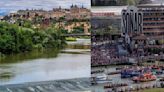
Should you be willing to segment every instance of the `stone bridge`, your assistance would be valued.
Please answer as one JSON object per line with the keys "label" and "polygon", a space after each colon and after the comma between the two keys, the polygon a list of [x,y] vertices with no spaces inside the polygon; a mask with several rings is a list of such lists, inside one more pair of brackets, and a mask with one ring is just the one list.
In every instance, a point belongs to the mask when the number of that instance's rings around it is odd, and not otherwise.
{"label": "stone bridge", "polygon": [[6,85],[0,86],[0,92],[77,92],[90,91],[90,83],[89,78],[84,78],[82,79],[75,79],[65,80],[53,81],[37,82],[29,83],[21,84],[11,85],[13,84],[9,85]]}

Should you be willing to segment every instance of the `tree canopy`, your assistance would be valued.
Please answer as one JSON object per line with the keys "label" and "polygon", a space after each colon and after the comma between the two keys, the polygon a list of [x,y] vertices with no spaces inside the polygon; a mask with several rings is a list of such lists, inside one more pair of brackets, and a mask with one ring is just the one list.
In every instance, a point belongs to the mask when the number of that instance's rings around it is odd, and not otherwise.
{"label": "tree canopy", "polygon": [[61,45],[65,43],[64,37],[63,39],[61,36],[61,32],[58,30],[54,28],[49,28],[45,30],[37,30],[30,28],[24,28],[27,26],[19,26],[16,24],[11,24],[4,22],[0,22],[0,52],[3,54],[8,54],[21,52],[30,51],[35,48],[50,48],[54,47],[59,48],[63,46]]}

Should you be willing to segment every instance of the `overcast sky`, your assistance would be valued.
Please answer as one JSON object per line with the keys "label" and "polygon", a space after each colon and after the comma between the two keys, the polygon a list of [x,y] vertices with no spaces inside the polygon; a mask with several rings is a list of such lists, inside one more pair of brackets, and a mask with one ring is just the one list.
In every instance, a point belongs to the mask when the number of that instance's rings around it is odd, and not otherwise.
{"label": "overcast sky", "polygon": [[7,13],[16,11],[20,9],[33,9],[31,8],[36,9],[40,9],[42,8],[46,10],[52,10],[50,9],[58,7],[60,6],[64,8],[69,8],[72,4],[76,5],[75,4],[79,6],[83,6],[82,5],[85,7],[90,8],[90,0],[0,0],[0,16],[3,13]]}
{"label": "overcast sky", "polygon": [[164,3],[164,0],[150,0],[154,2],[153,3],[159,4]]}

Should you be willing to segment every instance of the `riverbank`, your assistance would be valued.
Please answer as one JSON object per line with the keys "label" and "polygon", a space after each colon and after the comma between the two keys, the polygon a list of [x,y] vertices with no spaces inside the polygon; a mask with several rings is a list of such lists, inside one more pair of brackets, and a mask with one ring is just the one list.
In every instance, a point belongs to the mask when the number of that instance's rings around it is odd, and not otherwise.
{"label": "riverbank", "polygon": [[66,37],[66,41],[76,41],[80,39],[86,39],[87,40],[91,38],[87,36],[82,36],[80,37]]}
{"label": "riverbank", "polygon": [[77,38],[73,37],[66,37],[66,41],[77,41]]}
{"label": "riverbank", "polygon": [[[146,89],[139,92],[164,92],[164,88],[156,88],[152,89]],[[137,90],[136,92],[138,92]]]}

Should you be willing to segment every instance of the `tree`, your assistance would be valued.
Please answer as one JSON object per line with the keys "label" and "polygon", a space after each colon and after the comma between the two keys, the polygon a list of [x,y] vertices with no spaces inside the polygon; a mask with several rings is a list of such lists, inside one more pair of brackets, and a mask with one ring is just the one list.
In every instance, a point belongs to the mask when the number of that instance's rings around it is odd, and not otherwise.
{"label": "tree", "polygon": [[30,51],[34,48],[56,48],[63,47],[61,46],[65,43],[65,39],[62,38],[60,30],[52,28],[50,28],[44,31],[39,30],[34,30],[30,28],[26,28],[21,26],[19,26],[16,24],[9,24],[5,22],[0,22],[0,53],[5,54],[17,53],[22,52]]}
{"label": "tree", "polygon": [[74,27],[72,32],[70,33],[84,33],[84,28],[82,27]]}

